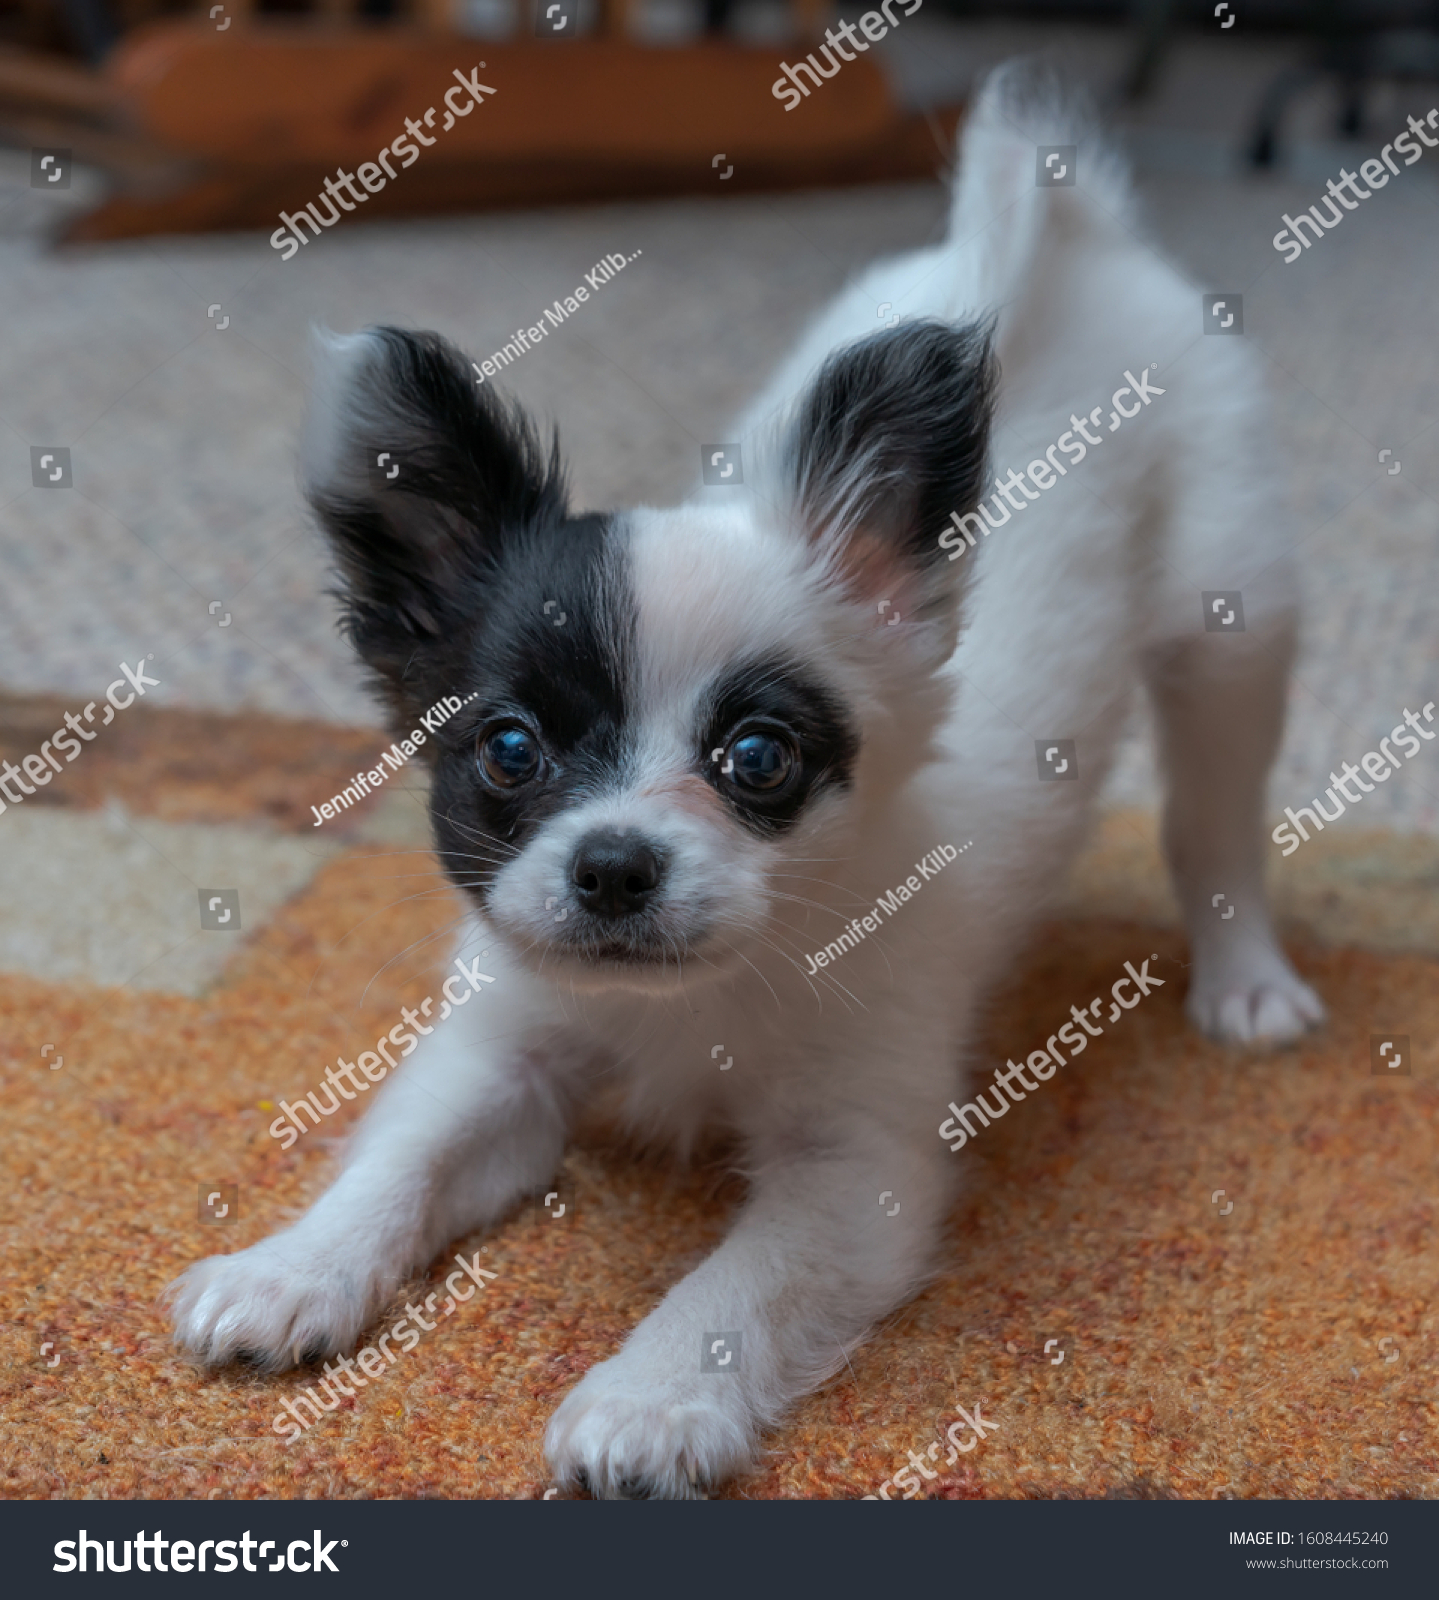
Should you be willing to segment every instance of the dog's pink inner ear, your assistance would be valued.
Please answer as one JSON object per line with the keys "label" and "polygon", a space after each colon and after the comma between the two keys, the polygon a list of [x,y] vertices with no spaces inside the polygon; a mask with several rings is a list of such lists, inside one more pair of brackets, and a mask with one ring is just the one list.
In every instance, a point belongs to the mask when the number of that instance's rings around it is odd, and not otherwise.
{"label": "dog's pink inner ear", "polygon": [[[896,616],[919,610],[921,584],[911,565],[890,541],[860,528],[853,531],[842,541],[835,554],[835,568],[847,593],[874,606],[878,622],[887,623]],[[881,601],[889,601],[882,615],[878,608]]]}

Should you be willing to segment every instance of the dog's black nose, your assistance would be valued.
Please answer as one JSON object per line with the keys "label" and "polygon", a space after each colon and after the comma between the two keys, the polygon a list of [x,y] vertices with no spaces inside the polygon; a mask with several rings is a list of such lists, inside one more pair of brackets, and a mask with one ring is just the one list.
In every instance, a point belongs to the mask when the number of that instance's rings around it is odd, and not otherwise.
{"label": "dog's black nose", "polygon": [[571,875],[581,907],[596,915],[617,919],[645,910],[664,873],[660,855],[636,833],[607,830],[594,832],[582,839],[577,849]]}

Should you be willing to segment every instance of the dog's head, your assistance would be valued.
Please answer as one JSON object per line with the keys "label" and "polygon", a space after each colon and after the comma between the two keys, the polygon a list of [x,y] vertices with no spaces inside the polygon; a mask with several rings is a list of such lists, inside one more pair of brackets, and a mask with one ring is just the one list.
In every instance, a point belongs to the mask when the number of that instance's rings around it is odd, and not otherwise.
{"label": "dog's head", "polygon": [[866,832],[925,757],[947,701],[939,674],[958,629],[956,568],[936,546],[950,513],[972,510],[981,486],[995,378],[987,330],[931,323],[882,332],[831,357],[788,414],[751,442],[749,483],[672,509],[574,515],[568,508],[556,442],[546,452],[523,414],[474,382],[469,366],[439,336],[380,329],[326,342],[306,446],[307,491],[339,559],[348,633],[404,731],[446,697],[463,705],[428,738],[437,847],[449,874],[532,967],[579,985],[660,989],[684,977],[797,955],[837,914],[827,907],[805,943],[791,937],[812,901],[830,907]]}

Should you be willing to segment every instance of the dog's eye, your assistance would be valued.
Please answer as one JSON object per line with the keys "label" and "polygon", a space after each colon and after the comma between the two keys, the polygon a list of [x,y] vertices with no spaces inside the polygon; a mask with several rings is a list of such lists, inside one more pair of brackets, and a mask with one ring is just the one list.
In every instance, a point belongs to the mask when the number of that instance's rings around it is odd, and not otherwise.
{"label": "dog's eye", "polygon": [[534,778],[539,771],[541,760],[539,745],[532,735],[522,727],[511,725],[496,729],[482,736],[478,751],[478,762],[486,778],[500,788],[513,788]]}
{"label": "dog's eye", "polygon": [[796,765],[795,751],[789,741],[777,735],[765,732],[752,732],[741,737],[731,745],[728,754],[733,770],[728,774],[740,787],[763,792],[773,792],[787,783]]}

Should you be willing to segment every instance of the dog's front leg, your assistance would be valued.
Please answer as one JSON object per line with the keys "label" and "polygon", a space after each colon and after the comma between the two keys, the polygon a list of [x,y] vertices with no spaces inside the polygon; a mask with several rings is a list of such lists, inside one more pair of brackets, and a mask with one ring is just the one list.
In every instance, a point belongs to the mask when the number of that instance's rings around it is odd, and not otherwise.
{"label": "dog's front leg", "polygon": [[618,1355],[591,1370],[560,1406],[547,1429],[546,1452],[561,1483],[583,1483],[602,1498],[689,1497],[748,1464],[759,1431],[844,1362],[848,1351],[880,1317],[907,1298],[925,1278],[952,1189],[946,1151],[931,1133],[934,1150],[882,1127],[867,1112],[841,1128],[805,1137],[799,1153],[777,1158],[775,1143],[754,1150],[754,1191],[725,1243],[639,1324]]}
{"label": "dog's front leg", "polygon": [[568,1106],[582,1059],[580,1047],[512,1008],[496,1007],[483,1015],[460,1013],[416,1051],[384,1086],[355,1138],[342,1174],[296,1224],[243,1251],[198,1262],[171,1287],[177,1344],[193,1358],[210,1366],[243,1357],[272,1371],[347,1349],[409,1275],[453,1237],[494,1222],[523,1194],[544,1184],[562,1158]]}

